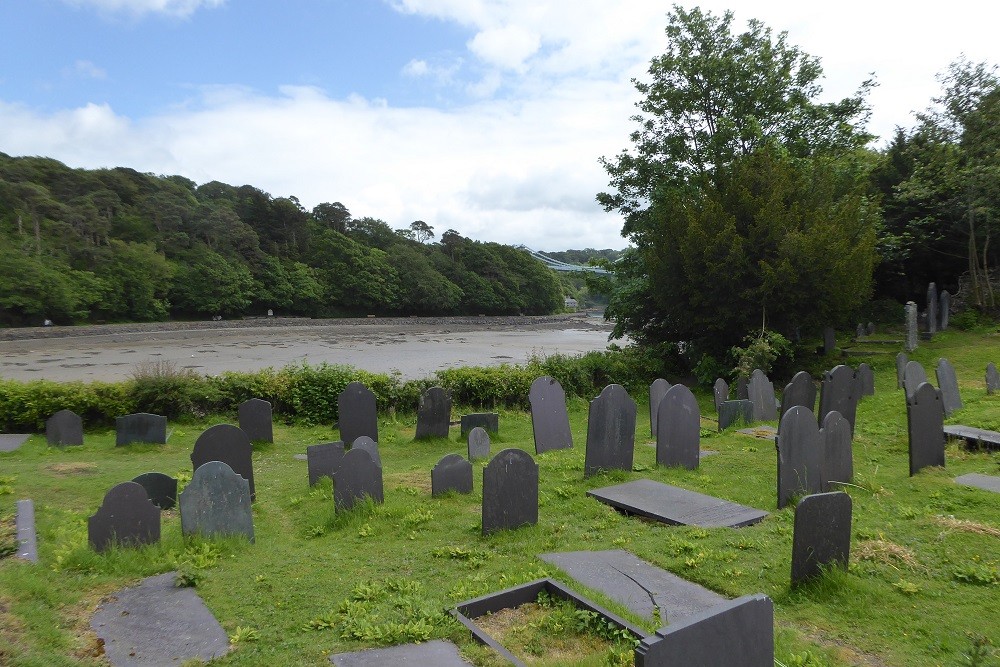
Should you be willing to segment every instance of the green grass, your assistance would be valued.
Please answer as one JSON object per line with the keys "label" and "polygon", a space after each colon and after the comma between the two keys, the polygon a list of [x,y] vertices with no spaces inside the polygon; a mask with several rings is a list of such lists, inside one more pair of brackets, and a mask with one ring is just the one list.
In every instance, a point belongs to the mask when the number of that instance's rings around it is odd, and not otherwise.
{"label": "green grass", "polygon": [[[213,665],[325,665],[331,653],[429,638],[450,638],[478,665],[500,664],[489,651],[474,644],[466,631],[443,612],[457,602],[543,576],[553,576],[651,631],[656,624],[583,587],[535,557],[544,551],[622,549],[727,596],[764,592],[776,602],[776,657],[781,665],[998,665],[1000,590],[1000,496],[954,484],[955,475],[972,472],[1000,475],[1000,455],[947,446],[947,466],[908,477],[905,403],[896,385],[892,356],[874,359],[877,393],[859,405],[855,442],[854,518],[850,567],[793,590],[789,586],[793,508],[776,511],[776,458],[773,442],[729,432],[703,431],[702,447],[720,452],[703,460],[698,471],[656,468],[644,396],[639,398],[635,471],[582,479],[587,413],[586,400],[569,402],[575,448],[538,455],[541,479],[539,525],[483,537],[480,533],[482,462],[474,463],[474,493],[430,498],[430,469],[444,454],[466,452],[455,428],[451,438],[414,442],[414,416],[384,417],[380,424],[386,502],[335,515],[330,483],[309,489],[305,462],[292,458],[308,445],[337,438],[332,428],[275,425],[275,443],[254,449],[256,542],[183,540],[177,511],[164,512],[160,544],[97,555],[87,547],[86,522],[112,485],[155,470],[190,479],[190,451],[199,432],[225,418],[175,424],[167,445],[115,448],[112,430],[88,432],[84,447],[55,449],[37,435],[16,452],[0,455],[0,545],[9,540],[11,518],[17,498],[35,499],[41,564],[34,566],[9,558],[0,559],[0,665],[100,665],[99,650],[88,620],[101,598],[144,577],[178,568],[196,588],[234,642],[234,650]],[[671,527],[625,517],[584,495],[588,489],[645,477],[773,512],[761,524],[736,530]],[[956,368],[966,407],[948,421],[1000,429],[1000,396],[985,396],[985,363],[1000,361],[1000,337],[983,330],[975,333],[945,332],[910,355],[932,371],[938,357],[947,357]],[[533,453],[530,419],[524,412],[502,412],[492,451],[514,446]],[[698,395],[704,414],[712,415],[710,392]]]}

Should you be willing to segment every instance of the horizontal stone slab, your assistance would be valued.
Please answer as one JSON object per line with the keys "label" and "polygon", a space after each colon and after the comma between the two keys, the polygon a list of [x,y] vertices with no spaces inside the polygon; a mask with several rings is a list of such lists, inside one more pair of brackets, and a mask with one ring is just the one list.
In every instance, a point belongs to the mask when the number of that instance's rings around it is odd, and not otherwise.
{"label": "horizontal stone slab", "polygon": [[996,449],[1000,449],[1000,432],[992,431],[964,425],[945,425],[944,430],[945,436],[949,438],[962,439],[966,441],[967,446],[975,448]]}
{"label": "horizontal stone slab", "polygon": [[440,667],[467,667],[472,664],[463,659],[454,644],[444,640],[435,640],[418,644],[410,644],[338,654],[330,656],[330,662],[337,667],[414,667],[420,665]]}
{"label": "horizontal stone slab", "polygon": [[1000,493],[1000,477],[987,475],[976,473],[969,473],[955,478],[956,483],[995,492]]}
{"label": "horizontal stone slab", "polygon": [[767,516],[768,512],[744,506],[725,500],[647,479],[591,490],[586,494],[623,512],[648,518],[672,525],[691,525],[703,527],[741,527],[757,523]]}
{"label": "horizontal stone slab", "polygon": [[0,434],[0,452],[11,452],[16,450],[28,440],[31,434]]}

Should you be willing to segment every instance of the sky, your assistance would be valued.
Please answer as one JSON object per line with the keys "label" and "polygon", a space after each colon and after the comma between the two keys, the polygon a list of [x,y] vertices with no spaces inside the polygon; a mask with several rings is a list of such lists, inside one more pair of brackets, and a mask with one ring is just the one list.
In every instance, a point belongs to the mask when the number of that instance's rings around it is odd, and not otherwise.
{"label": "sky", "polygon": [[[651,59],[666,50],[665,25],[672,2],[635,0],[0,0],[0,153],[52,157],[74,168],[130,167],[142,172],[256,186],[276,197],[296,196],[307,210],[322,202],[342,202],[355,217],[372,216],[400,229],[422,219],[439,235],[450,228],[476,240],[525,245],[541,252],[584,247],[623,249],[622,218],[599,207],[594,195],[608,189],[608,178],[598,159],[628,148],[637,96],[632,78],[644,79]],[[747,0],[740,2],[709,0],[699,6],[716,14],[732,8],[739,31],[751,17],[787,34],[789,43],[822,60],[824,102],[846,97],[873,73],[879,85],[868,98],[874,110],[868,127],[884,144],[897,126],[913,127],[913,112],[926,108],[941,88],[935,77],[962,54],[976,62],[1000,63],[1000,4],[962,0],[928,5],[847,0],[836,3]]]}

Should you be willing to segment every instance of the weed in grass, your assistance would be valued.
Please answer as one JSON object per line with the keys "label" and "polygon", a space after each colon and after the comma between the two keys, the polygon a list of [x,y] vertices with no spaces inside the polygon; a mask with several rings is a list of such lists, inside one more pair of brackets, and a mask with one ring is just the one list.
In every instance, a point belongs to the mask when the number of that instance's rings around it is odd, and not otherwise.
{"label": "weed in grass", "polygon": [[912,582],[901,579],[900,580],[892,584],[897,590],[905,595],[915,595],[921,592],[921,587]]}
{"label": "weed in grass", "polygon": [[236,644],[248,642],[255,642],[260,640],[261,636],[259,631],[253,628],[244,626],[239,626],[229,635],[229,639],[232,644]]}
{"label": "weed in grass", "polygon": [[968,651],[963,654],[963,660],[962,665],[965,667],[993,667],[999,663],[996,659],[997,652],[992,646],[991,640],[987,637],[977,633],[967,632],[966,635],[970,642],[970,647]]}
{"label": "weed in grass", "polygon": [[967,584],[988,586],[1000,584],[1000,571],[997,567],[979,563],[964,563],[952,569],[952,575],[955,580]]}

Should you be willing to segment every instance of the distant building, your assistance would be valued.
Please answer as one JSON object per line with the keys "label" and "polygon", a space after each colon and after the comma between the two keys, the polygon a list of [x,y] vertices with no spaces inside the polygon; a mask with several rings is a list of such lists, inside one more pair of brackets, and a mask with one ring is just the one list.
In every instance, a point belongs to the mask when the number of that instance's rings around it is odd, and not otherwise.
{"label": "distant building", "polygon": [[564,300],[564,307],[568,310],[576,311],[578,306],[577,300],[571,297],[567,296]]}

